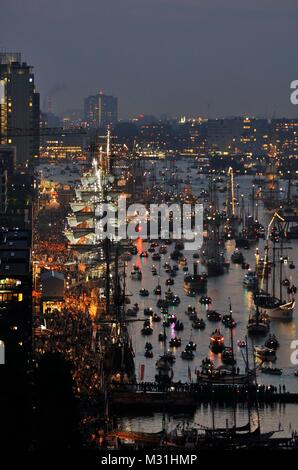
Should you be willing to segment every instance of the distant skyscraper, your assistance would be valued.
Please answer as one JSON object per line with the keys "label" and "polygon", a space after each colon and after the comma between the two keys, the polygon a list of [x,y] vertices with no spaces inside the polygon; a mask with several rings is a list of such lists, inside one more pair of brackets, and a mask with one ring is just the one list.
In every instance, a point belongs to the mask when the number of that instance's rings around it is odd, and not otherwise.
{"label": "distant skyscraper", "polygon": [[99,95],[91,95],[84,99],[84,117],[89,126],[93,128],[98,128],[100,123],[99,114]]}
{"label": "distant skyscraper", "polygon": [[99,95],[99,102],[100,124],[101,127],[106,127],[109,125],[113,127],[117,124],[118,120],[118,99],[113,96],[105,95],[101,92]]}
{"label": "distant skyscraper", "polygon": [[0,53],[0,144],[12,145],[16,147],[16,152],[17,164],[23,166],[28,163],[32,163],[39,155],[39,95],[35,90],[33,68],[25,63],[21,63],[21,53],[9,53]]}

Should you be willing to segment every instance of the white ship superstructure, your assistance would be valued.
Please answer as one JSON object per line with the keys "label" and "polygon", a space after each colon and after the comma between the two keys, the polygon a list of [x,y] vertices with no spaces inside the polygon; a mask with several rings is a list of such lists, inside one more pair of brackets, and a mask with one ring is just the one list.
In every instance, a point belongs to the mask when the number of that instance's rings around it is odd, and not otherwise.
{"label": "white ship superstructure", "polygon": [[75,189],[75,200],[70,203],[71,211],[67,218],[67,228],[64,233],[71,245],[75,248],[86,251],[90,250],[104,240],[104,225],[106,222],[106,214],[104,214],[102,205],[109,201],[107,194],[113,177],[109,173],[109,164],[107,163],[109,159],[109,133],[108,135],[107,150],[103,165],[103,156],[102,151],[99,158],[100,164],[95,157],[92,163],[92,169],[81,176],[79,185]]}

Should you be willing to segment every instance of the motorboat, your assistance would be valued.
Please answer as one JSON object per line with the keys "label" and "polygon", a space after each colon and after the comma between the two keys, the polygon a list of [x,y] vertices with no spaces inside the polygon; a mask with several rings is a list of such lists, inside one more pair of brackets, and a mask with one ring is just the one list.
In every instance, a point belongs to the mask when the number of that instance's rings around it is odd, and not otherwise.
{"label": "motorboat", "polygon": [[139,267],[135,266],[134,266],[131,272],[131,279],[136,280],[142,280],[142,273]]}
{"label": "motorboat", "polygon": [[205,321],[202,319],[197,318],[192,324],[192,328],[194,329],[198,329],[200,330],[205,329],[206,325]]}
{"label": "motorboat", "polygon": [[244,262],[244,257],[242,253],[242,252],[237,249],[236,249],[231,256],[231,262],[235,264],[241,264],[241,266]]}
{"label": "motorboat", "polygon": [[153,309],[150,307],[148,307],[144,309],[144,315],[148,316],[152,316],[153,314]]}
{"label": "motorboat", "polygon": [[275,335],[276,334],[270,334],[268,338],[265,343],[265,346],[271,349],[272,349],[276,350],[279,346],[279,343]]}
{"label": "motorboat", "polygon": [[161,295],[162,292],[160,284],[159,286],[158,284],[154,290],[154,294],[157,295]]}
{"label": "motorboat", "polygon": [[207,316],[208,320],[212,321],[217,322],[221,321],[221,314],[218,312],[214,310],[208,310],[207,312]]}
{"label": "motorboat", "polygon": [[185,348],[185,350],[181,352],[181,358],[184,360],[193,360],[194,358],[194,354],[192,350],[186,350]]}
{"label": "motorboat", "polygon": [[211,297],[205,296],[201,296],[199,301],[200,303],[200,304],[204,305],[208,305],[212,303],[212,301]]}
{"label": "motorboat", "polygon": [[277,360],[276,359],[276,354],[275,350],[268,348],[265,346],[255,346],[254,349],[255,356],[259,359],[265,362],[269,362]]}
{"label": "motorboat", "polygon": [[243,286],[248,289],[252,289],[253,290],[257,288],[258,280],[257,276],[255,271],[251,271],[249,270],[245,275],[243,281]]}
{"label": "motorboat", "polygon": [[219,332],[221,331],[216,329],[212,334],[210,338],[210,350],[215,354],[221,353],[225,347],[224,342],[224,336]]}
{"label": "motorboat", "polygon": [[230,314],[225,314],[227,315],[223,315],[222,319],[222,323],[223,323],[225,327],[230,328],[235,328],[237,325],[236,321],[234,319]]}
{"label": "motorboat", "polygon": [[169,344],[170,348],[177,348],[181,346],[181,339],[176,337],[172,338],[171,337],[171,341],[170,339]]}
{"label": "motorboat", "polygon": [[234,358],[234,353],[232,347],[225,347],[223,351],[222,352],[222,360],[223,364],[230,365],[235,365],[236,363],[235,356]]}
{"label": "motorboat", "polygon": [[167,338],[167,335],[164,333],[159,333],[158,337],[158,341],[161,342],[165,342]]}
{"label": "motorboat", "polygon": [[261,313],[257,307],[255,311],[251,314],[248,320],[247,328],[248,334],[253,335],[263,335],[268,333],[270,326],[270,321],[268,315],[265,313]]}
{"label": "motorboat", "polygon": [[182,331],[184,330],[184,326],[183,323],[178,320],[175,324],[174,329],[176,331]]}
{"label": "motorboat", "polygon": [[148,297],[149,295],[149,291],[147,289],[143,288],[141,290],[140,288],[139,295],[142,297]]}

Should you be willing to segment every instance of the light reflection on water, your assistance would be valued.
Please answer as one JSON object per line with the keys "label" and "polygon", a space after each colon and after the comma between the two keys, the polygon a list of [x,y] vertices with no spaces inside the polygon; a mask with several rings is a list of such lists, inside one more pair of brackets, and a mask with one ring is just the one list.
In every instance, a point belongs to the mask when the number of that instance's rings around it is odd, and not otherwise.
{"label": "light reflection on water", "polygon": [[[292,431],[298,430],[298,407],[292,404],[290,405],[279,404],[277,405],[268,405],[259,409],[261,428],[261,432],[279,431],[275,437],[283,437],[291,435]],[[205,426],[211,428],[213,419],[210,405],[202,405],[199,406],[194,414],[166,414],[166,429],[170,431],[178,425],[184,424]],[[157,432],[161,431],[163,418],[162,413],[154,413],[140,416],[132,415],[118,418],[118,422],[124,430],[143,432]],[[232,427],[234,423],[234,412],[232,407],[215,406],[214,411],[214,420],[215,426],[224,428],[227,426]],[[248,423],[248,414],[246,405],[238,405],[236,415],[236,422],[237,426],[242,426]],[[251,410],[251,426],[253,430],[258,424],[257,410]]]}

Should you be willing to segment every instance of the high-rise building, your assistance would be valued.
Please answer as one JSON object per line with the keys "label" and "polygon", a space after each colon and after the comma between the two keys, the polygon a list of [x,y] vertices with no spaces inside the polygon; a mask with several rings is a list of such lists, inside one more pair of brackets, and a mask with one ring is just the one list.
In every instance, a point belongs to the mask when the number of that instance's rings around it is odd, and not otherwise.
{"label": "high-rise building", "polygon": [[118,121],[118,99],[115,97],[110,95],[106,95],[101,91],[98,95],[91,95],[84,99],[84,116],[85,120],[91,128],[97,128],[102,127],[106,128],[108,126],[114,127]]}
{"label": "high-rise building", "polygon": [[100,92],[99,97],[99,111],[100,123],[100,127],[105,127],[109,126],[113,127],[117,124],[118,120],[118,100],[115,96],[106,95]]}
{"label": "high-rise building", "polygon": [[16,146],[16,153],[17,165],[23,167],[28,164],[32,164],[39,155],[39,122],[40,116],[39,95],[35,90],[33,68],[26,63],[21,61],[21,53],[5,53],[0,53],[0,144],[11,145]]}
{"label": "high-rise building", "polygon": [[91,95],[84,99],[84,117],[86,121],[91,128],[98,128],[100,123],[99,114],[99,95]]}

